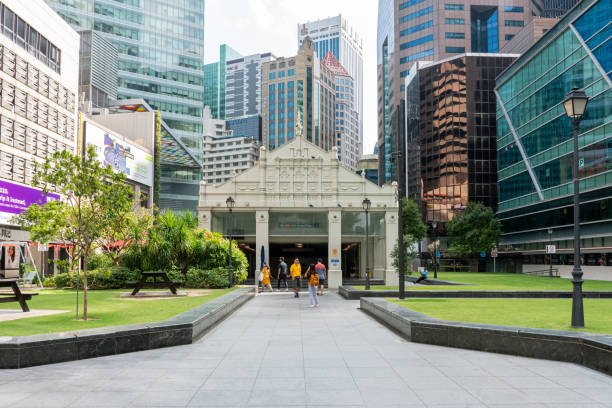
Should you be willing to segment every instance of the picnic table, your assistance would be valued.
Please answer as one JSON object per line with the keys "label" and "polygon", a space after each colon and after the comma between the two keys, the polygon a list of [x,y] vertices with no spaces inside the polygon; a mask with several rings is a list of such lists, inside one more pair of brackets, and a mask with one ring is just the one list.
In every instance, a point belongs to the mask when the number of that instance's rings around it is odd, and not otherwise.
{"label": "picnic table", "polygon": [[175,295],[177,294],[177,289],[175,283],[171,281],[165,271],[146,271],[142,273],[140,281],[131,283],[135,285],[131,295],[135,296],[146,283],[147,278],[152,277],[154,286],[156,288],[157,278],[161,278],[161,283],[165,286],[169,288],[171,292]]}
{"label": "picnic table", "polygon": [[21,307],[23,312],[28,312],[30,311],[26,302],[27,300],[31,300],[32,296],[39,294],[37,293],[22,293],[18,285],[18,279],[0,279],[0,288],[7,287],[12,288],[13,293],[7,292],[0,292],[0,303],[17,302],[19,303]]}

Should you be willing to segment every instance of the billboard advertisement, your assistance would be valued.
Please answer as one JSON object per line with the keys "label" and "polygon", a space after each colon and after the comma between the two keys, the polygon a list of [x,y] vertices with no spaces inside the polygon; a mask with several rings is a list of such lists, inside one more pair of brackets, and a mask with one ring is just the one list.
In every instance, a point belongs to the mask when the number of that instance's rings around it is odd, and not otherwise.
{"label": "billboard advertisement", "polygon": [[0,180],[0,223],[9,224],[12,217],[21,213],[27,209],[32,203],[43,204],[49,201],[55,201],[60,199],[60,195],[52,193],[44,195],[41,190],[12,183],[6,181]]}
{"label": "billboard advertisement", "polygon": [[153,186],[153,156],[147,153],[143,150],[123,140],[86,121],[86,144],[95,146],[98,159],[102,164],[112,166],[116,171],[124,173],[128,179],[145,185],[151,187]]}

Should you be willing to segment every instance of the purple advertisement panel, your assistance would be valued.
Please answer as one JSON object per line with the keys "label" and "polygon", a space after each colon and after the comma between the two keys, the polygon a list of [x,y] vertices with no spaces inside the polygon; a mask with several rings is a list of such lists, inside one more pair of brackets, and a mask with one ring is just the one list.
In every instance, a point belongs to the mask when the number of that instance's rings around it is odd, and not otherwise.
{"label": "purple advertisement panel", "polygon": [[49,201],[59,200],[60,198],[59,194],[49,193],[44,196],[41,190],[15,184],[0,180],[0,221],[8,222],[13,215],[23,213],[32,203],[43,204]]}

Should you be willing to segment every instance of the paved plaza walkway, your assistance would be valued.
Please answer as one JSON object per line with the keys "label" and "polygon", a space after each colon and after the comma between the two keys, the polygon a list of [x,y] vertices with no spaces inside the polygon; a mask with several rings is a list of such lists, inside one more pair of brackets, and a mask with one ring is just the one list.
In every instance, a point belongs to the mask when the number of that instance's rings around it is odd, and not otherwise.
{"label": "paved plaza walkway", "polygon": [[153,407],[270,406],[442,407],[612,407],[612,377],[576,365],[418,344],[407,342],[357,309],[359,302],[343,300],[333,293],[321,297],[321,308],[309,309],[307,295],[295,300],[289,292],[259,295],[208,334],[198,344],[18,370],[0,370],[0,407],[121,407],[130,406]]}

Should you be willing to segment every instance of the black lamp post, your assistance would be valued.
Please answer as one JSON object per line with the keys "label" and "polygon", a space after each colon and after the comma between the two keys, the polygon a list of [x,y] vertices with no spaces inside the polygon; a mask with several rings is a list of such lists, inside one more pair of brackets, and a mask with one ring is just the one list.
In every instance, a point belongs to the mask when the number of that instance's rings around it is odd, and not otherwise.
{"label": "black lamp post", "polygon": [[574,87],[567,95],[563,103],[567,116],[572,120],[573,132],[573,181],[574,187],[573,196],[574,218],[574,268],[572,272],[573,293],[572,298],[572,327],[576,328],[580,328],[584,327],[584,316],[582,286],[583,281],[582,277],[583,273],[581,269],[580,250],[581,241],[580,238],[580,219],[579,196],[579,158],[578,137],[579,125],[585,111],[588,101],[588,97],[584,91]]}
{"label": "black lamp post", "polygon": [[[548,252],[549,260],[549,277],[552,277],[553,275],[552,258],[552,254],[550,251],[546,251]],[[553,231],[550,227],[548,230],[549,240],[549,249],[553,248],[552,247],[552,235]]]}
{"label": "black lamp post", "polygon": [[371,201],[367,197],[362,201],[362,205],[365,212],[365,241],[366,255],[365,259],[366,273],[365,289],[370,291],[369,256],[369,210],[371,207]]}
{"label": "black lamp post", "polygon": [[437,222],[433,221],[435,222],[432,222],[432,226],[434,237],[434,279],[437,279],[438,264],[437,245]]}
{"label": "black lamp post", "polygon": [[229,222],[230,226],[229,231],[229,256],[228,269],[229,287],[231,288],[233,285],[232,261],[232,240],[233,218],[232,211],[235,205],[235,201],[230,195],[226,200],[226,205],[229,210]]}

